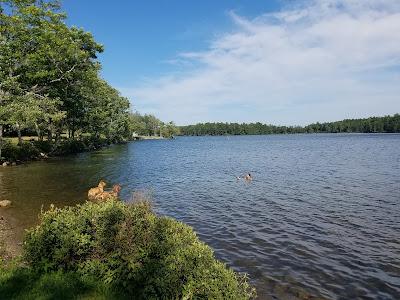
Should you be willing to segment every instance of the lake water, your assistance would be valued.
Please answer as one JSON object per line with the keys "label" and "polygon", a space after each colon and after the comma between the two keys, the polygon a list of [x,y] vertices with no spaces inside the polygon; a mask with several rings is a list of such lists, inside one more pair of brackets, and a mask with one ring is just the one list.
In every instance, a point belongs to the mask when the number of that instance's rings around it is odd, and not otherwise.
{"label": "lake water", "polygon": [[[400,299],[400,135],[373,134],[319,134],[315,135],[288,135],[209,137],[181,137],[174,140],[141,141],[112,147],[96,152],[8,168],[0,168],[0,198],[14,201],[14,207],[2,211],[19,230],[18,239],[23,228],[34,225],[42,205],[47,209],[51,202],[59,206],[83,202],[88,188],[95,185],[103,177],[108,183],[122,183],[122,198],[128,199],[134,190],[152,191],[156,212],[176,218],[193,226],[201,239],[213,247],[217,257],[239,271],[247,272],[258,291],[259,299],[308,299],[312,298],[345,299]],[[249,171],[255,179],[250,183],[234,178]]]}

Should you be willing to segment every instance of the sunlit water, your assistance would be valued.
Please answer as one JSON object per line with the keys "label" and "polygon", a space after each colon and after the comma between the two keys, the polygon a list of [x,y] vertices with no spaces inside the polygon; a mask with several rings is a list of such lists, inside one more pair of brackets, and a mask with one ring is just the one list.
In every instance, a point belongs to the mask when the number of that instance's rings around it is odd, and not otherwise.
{"label": "sunlit water", "polygon": [[[174,217],[193,226],[201,239],[213,247],[217,256],[238,271],[247,272],[258,291],[260,299],[293,299],[313,296],[334,299],[400,299],[400,135],[362,135],[354,134],[332,135],[286,135],[227,137],[184,137],[173,140],[160,140],[136,142],[108,148],[98,152],[7,168],[0,168],[0,199],[13,200],[13,207],[2,211],[18,229],[19,239],[23,228],[34,225],[42,205],[47,209],[51,202],[58,206],[83,202],[88,188],[95,185],[101,177],[110,183],[121,183],[123,187],[122,198],[128,199],[134,190],[151,190],[157,213]],[[235,177],[251,171],[254,178],[253,182],[238,181]]]}

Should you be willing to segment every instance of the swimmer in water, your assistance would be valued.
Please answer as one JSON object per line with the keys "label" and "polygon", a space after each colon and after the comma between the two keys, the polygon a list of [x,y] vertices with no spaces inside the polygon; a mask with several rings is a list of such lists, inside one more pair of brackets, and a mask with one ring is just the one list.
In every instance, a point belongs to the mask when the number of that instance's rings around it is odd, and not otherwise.
{"label": "swimmer in water", "polygon": [[250,173],[246,174],[248,175],[245,175],[244,179],[247,181],[252,181],[252,177]]}

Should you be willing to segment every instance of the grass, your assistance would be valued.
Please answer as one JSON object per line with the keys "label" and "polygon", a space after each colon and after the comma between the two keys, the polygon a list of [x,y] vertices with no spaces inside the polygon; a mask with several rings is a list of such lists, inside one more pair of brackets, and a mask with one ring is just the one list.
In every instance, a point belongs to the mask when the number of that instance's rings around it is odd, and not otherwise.
{"label": "grass", "polygon": [[[15,145],[19,144],[18,143],[18,137],[4,137],[6,138],[2,138],[6,141],[8,141]],[[37,136],[24,136],[22,137],[23,141],[29,141],[33,139],[36,141],[38,140]]]}
{"label": "grass", "polygon": [[[7,141],[11,142],[12,144],[17,145],[18,143],[18,137],[3,137],[4,140]],[[29,141],[33,140],[37,141],[38,139],[38,137],[36,136],[22,136],[22,140],[25,141]],[[66,133],[62,133],[61,136],[64,139],[68,138],[68,136]],[[44,135],[43,140],[47,141],[47,136],[45,136]],[[81,136],[90,136],[90,134],[84,134]]]}
{"label": "grass", "polygon": [[4,265],[0,266],[0,299],[24,299],[25,300],[36,299],[121,299],[122,297],[103,286],[97,280],[87,280],[83,281],[81,277],[74,273],[55,272],[41,275],[35,273],[30,269],[14,263],[15,264]]}

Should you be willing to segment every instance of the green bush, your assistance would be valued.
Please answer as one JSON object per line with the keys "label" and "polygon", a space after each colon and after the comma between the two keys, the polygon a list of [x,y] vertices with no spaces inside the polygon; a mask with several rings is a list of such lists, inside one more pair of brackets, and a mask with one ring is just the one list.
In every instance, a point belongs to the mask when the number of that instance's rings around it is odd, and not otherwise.
{"label": "green bush", "polygon": [[46,154],[51,152],[53,148],[53,147],[52,143],[46,140],[42,140],[44,141],[35,141],[34,144],[39,151]]}
{"label": "green bush", "polygon": [[86,146],[88,150],[95,150],[103,147],[111,143],[105,139],[99,137],[93,136],[86,136],[88,137],[83,137],[82,140]]}
{"label": "green bush", "polygon": [[129,206],[117,201],[110,201],[102,204],[86,203],[80,206],[61,209],[53,208],[41,215],[40,225],[30,230],[27,234],[24,246],[24,257],[30,267],[38,273],[61,272],[74,272],[82,278],[96,278],[103,284],[116,291],[123,291],[128,297],[136,299],[249,299],[255,297],[255,291],[247,282],[246,277],[239,275],[214,258],[212,249],[199,240],[191,227],[170,218],[156,216],[147,202],[140,202]]}
{"label": "green bush", "polygon": [[24,142],[20,145],[16,145],[12,143],[7,141],[8,142],[4,142],[2,149],[2,156],[4,156],[6,160],[11,161],[25,161],[35,159],[39,156],[40,153],[38,149],[30,142]]}
{"label": "green bush", "polygon": [[61,155],[74,154],[82,152],[89,150],[83,141],[81,140],[67,139],[69,140],[64,140],[59,142],[53,147],[52,152],[51,154],[56,155]]}

